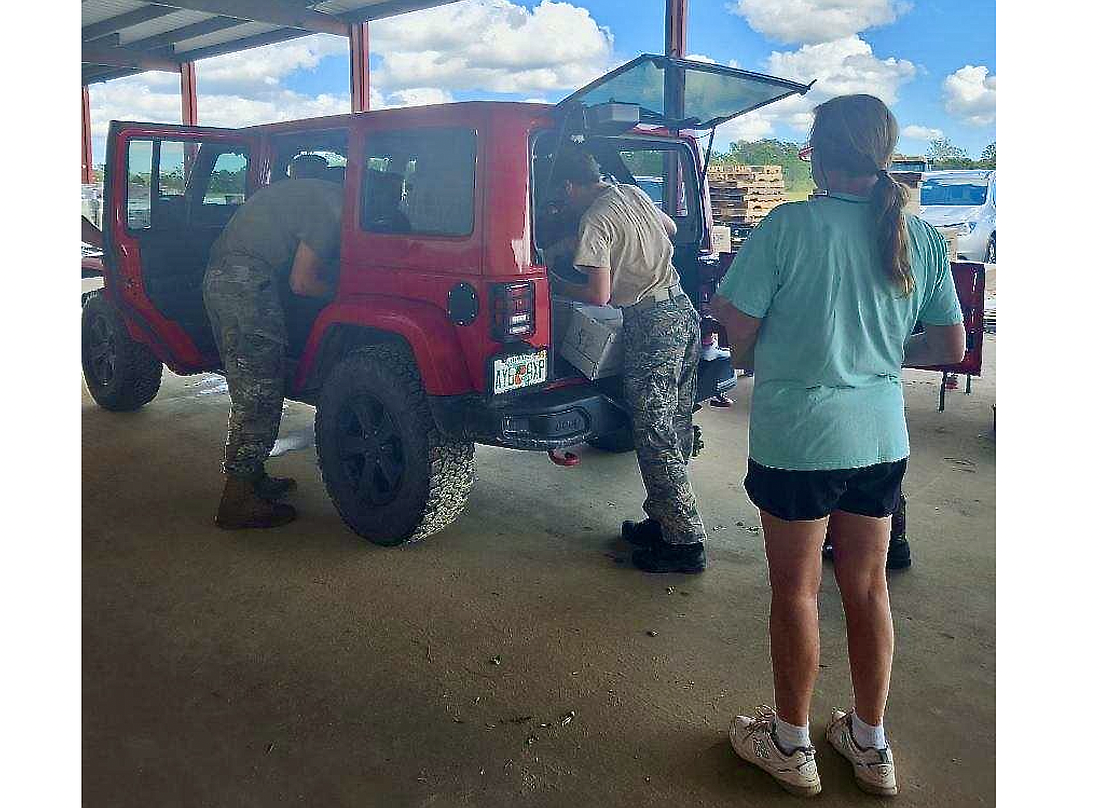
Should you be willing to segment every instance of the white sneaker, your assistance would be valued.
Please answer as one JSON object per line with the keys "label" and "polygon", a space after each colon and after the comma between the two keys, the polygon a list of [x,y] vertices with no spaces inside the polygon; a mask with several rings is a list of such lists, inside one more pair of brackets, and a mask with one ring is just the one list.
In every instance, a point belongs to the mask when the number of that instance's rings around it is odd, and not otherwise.
{"label": "white sneaker", "polygon": [[787,791],[798,796],[812,796],[821,792],[821,784],[813,747],[795,749],[788,755],[779,748],[774,735],[776,715],[770,707],[761,706],[756,708],[756,717],[736,715],[731,723],[729,734],[732,747],[740,757],[762,769],[773,777]]}
{"label": "white sneaker", "polygon": [[719,347],[716,343],[711,343],[703,347],[701,355],[701,360],[707,362],[719,359],[729,359],[732,352],[728,349]]}
{"label": "white sneaker", "polygon": [[848,713],[834,708],[832,721],[827,728],[826,736],[830,744],[853,765],[857,785],[866,792],[881,796],[894,796],[898,794],[894,761],[891,749],[862,748],[856,744],[851,727],[851,716],[853,711]]}

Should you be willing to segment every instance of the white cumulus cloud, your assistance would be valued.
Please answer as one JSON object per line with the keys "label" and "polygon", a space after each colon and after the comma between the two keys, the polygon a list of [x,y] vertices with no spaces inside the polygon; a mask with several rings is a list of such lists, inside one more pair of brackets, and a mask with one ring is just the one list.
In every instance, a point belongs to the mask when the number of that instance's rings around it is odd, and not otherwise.
{"label": "white cumulus cloud", "polygon": [[587,10],[569,3],[544,0],[531,10],[507,0],[464,0],[460,2],[374,23],[371,27],[371,48],[382,57],[374,76],[389,91],[423,87],[532,94],[574,89],[589,82],[611,66],[613,37],[608,28],[599,26]]}
{"label": "white cumulus cloud", "polygon": [[926,141],[941,139],[944,133],[941,129],[919,125],[907,125],[900,130],[901,136],[915,140]]}
{"label": "white cumulus cloud", "polygon": [[451,93],[447,91],[431,87],[401,89],[394,92],[379,106],[419,106],[446,103],[453,101]]}
{"label": "white cumulus cloud", "polygon": [[738,0],[725,5],[729,11],[744,18],[751,28],[767,37],[784,43],[815,44],[848,37],[872,27],[890,24],[912,8],[912,4],[904,0]]}
{"label": "white cumulus cloud", "polygon": [[800,137],[808,137],[813,118],[812,111],[815,106],[837,95],[863,93],[875,95],[888,104],[896,103],[900,87],[917,75],[917,67],[912,62],[892,57],[881,59],[875,56],[870,45],[856,35],[835,41],[805,45],[795,51],[775,51],[768,57],[766,73],[807,84],[817,80],[806,96],[793,96],[723,124],[715,138],[722,140],[756,139],[776,135],[777,126],[791,127]]}
{"label": "white cumulus cloud", "polygon": [[978,66],[966,65],[948,76],[943,83],[943,97],[945,107],[948,113],[968,124],[976,126],[982,126],[994,123],[996,116],[996,75],[990,73],[986,66]]}
{"label": "white cumulus cloud", "polygon": [[804,45],[796,51],[772,53],[768,60],[768,70],[775,75],[807,83],[815,79],[817,83],[809,95],[814,104],[840,94],[867,93],[877,96],[887,104],[896,103],[899,88],[917,75],[917,67],[910,61],[893,57],[882,59],[874,56],[871,45],[856,35],[833,41]]}

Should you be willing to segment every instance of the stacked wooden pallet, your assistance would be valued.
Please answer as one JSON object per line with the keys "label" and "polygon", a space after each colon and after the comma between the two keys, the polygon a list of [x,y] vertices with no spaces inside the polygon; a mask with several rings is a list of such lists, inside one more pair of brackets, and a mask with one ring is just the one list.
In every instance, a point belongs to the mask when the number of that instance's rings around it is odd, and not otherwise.
{"label": "stacked wooden pallet", "polygon": [[[729,225],[732,230],[750,229],[760,222],[772,209],[786,201],[784,180],[781,165],[711,165],[707,172],[710,191],[712,214],[715,223]],[[734,233],[735,247],[738,240]]]}

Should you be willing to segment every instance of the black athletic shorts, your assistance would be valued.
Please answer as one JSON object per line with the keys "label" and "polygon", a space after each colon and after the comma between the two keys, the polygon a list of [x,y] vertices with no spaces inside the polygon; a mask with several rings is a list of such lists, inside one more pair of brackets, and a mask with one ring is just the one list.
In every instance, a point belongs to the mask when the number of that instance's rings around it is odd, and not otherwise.
{"label": "black athletic shorts", "polygon": [[838,470],[800,471],[776,469],[763,466],[750,459],[744,485],[750,499],[760,509],[778,518],[788,521],[817,520],[839,510],[870,517],[884,517],[892,515],[899,506],[902,480],[908,459],[859,468]]}

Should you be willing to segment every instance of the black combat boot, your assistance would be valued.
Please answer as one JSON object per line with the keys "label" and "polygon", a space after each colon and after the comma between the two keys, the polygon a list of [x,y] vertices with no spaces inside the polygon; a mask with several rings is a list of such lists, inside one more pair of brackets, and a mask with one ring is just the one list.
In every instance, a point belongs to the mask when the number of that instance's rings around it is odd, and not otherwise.
{"label": "black combat boot", "polygon": [[[885,568],[891,571],[908,569],[912,564],[910,547],[906,535],[905,498],[901,496],[898,508],[892,516],[891,531]],[[822,550],[823,559],[833,560],[834,550],[831,538],[827,533]]]}
{"label": "black combat boot", "polygon": [[273,501],[281,499],[298,488],[296,481],[292,478],[270,477],[265,471],[263,476],[258,479],[254,485],[255,492],[262,498]]}
{"label": "black combat boot", "polygon": [[659,522],[651,517],[639,522],[628,520],[623,521],[621,529],[621,535],[624,540],[633,545],[641,547],[648,547],[661,542],[663,535]]}
{"label": "black combat boot", "polygon": [[677,573],[694,574],[703,572],[706,567],[706,558],[703,542],[688,544],[671,544],[661,541],[647,547],[641,547],[633,552],[632,559],[635,566],[644,571],[654,573]]}
{"label": "black combat boot", "polygon": [[890,543],[889,542],[886,564],[886,570],[900,570],[909,568],[912,564],[910,549],[906,536],[906,516],[905,512],[906,502],[903,494],[899,502],[899,507],[892,516]]}
{"label": "black combat boot", "polygon": [[267,528],[279,527],[296,519],[296,510],[288,505],[267,500],[257,494],[255,481],[227,474],[225,487],[215,520],[217,526],[224,529]]}

